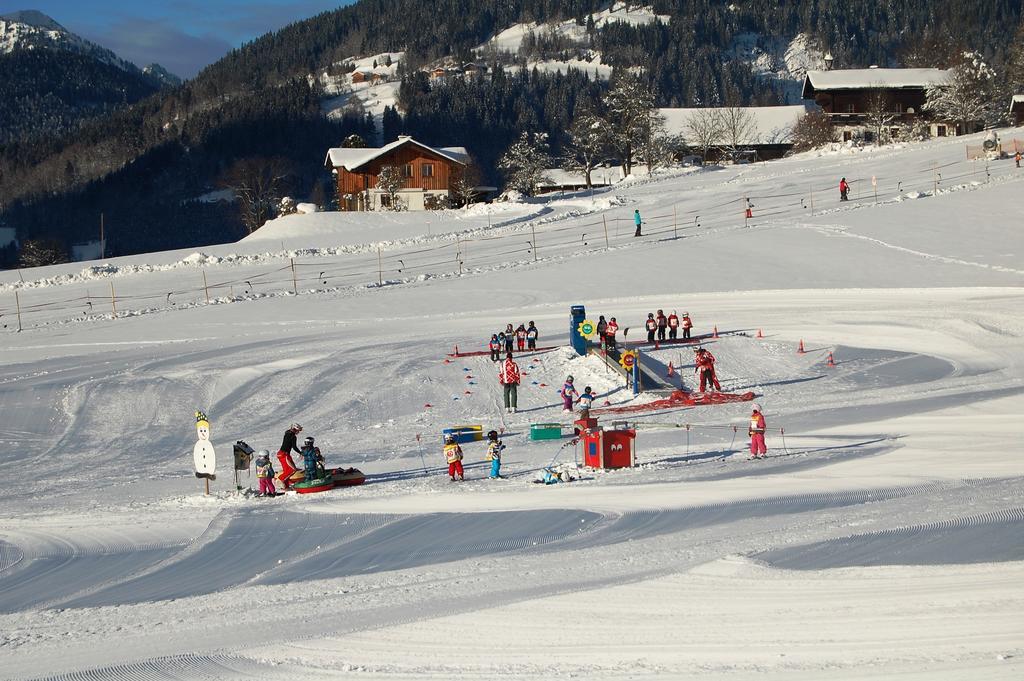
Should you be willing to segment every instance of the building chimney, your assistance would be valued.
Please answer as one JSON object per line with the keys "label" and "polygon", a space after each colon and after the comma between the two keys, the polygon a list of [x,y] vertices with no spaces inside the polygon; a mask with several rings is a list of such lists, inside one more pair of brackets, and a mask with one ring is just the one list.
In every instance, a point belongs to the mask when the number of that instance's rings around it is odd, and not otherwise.
{"label": "building chimney", "polygon": [[834,58],[831,52],[826,52],[823,58],[824,59],[825,69],[827,71],[831,70],[834,60]]}

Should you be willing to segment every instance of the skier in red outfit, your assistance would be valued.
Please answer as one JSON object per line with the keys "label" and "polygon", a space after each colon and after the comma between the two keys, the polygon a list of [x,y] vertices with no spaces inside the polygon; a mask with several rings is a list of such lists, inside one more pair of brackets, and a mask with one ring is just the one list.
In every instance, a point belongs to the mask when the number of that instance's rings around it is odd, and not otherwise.
{"label": "skier in red outfit", "polygon": [[692,321],[689,316],[688,312],[684,312],[682,320],[683,336],[683,340],[689,340],[691,337]]}
{"label": "skier in red outfit", "polygon": [[840,201],[848,201],[849,184],[847,182],[844,176],[839,183],[839,189],[841,197]]}
{"label": "skier in red outfit", "polygon": [[748,433],[751,439],[750,446],[751,458],[766,458],[766,452],[765,435],[766,427],[766,423],[759,404],[752,404],[752,411]]}
{"label": "skier in red outfit", "polygon": [[667,323],[669,331],[669,338],[673,340],[677,339],[677,333],[679,326],[679,319],[674,310],[667,318]]}
{"label": "skier in red outfit", "polygon": [[522,352],[525,350],[527,337],[527,329],[522,322],[516,330],[516,335],[517,347],[518,351]]}
{"label": "skier in red outfit", "polygon": [[668,324],[667,318],[662,310],[658,308],[656,317],[657,329],[657,335],[658,341],[664,341],[666,337],[666,331]]}
{"label": "skier in red outfit", "polygon": [[287,490],[290,486],[290,478],[292,474],[296,472],[297,468],[291,455],[292,450],[301,455],[301,451],[297,446],[297,434],[302,431],[302,426],[294,422],[285,433],[281,447],[277,454],[282,470],[277,476]]}
{"label": "skier in red outfit", "polygon": [[697,348],[695,351],[695,371],[700,375],[700,392],[704,392],[709,384],[717,391],[721,391],[721,387],[714,368],[715,358],[710,352],[703,348]]}

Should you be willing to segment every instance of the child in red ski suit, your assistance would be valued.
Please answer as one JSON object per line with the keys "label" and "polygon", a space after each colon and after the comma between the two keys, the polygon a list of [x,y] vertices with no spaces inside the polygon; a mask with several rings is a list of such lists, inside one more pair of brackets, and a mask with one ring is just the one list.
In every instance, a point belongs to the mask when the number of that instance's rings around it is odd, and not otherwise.
{"label": "child in red ski suit", "polygon": [[709,384],[717,391],[721,391],[721,387],[716,375],[714,366],[715,360],[714,356],[708,351],[702,348],[697,348],[695,362],[696,371],[700,377],[700,392],[705,392],[706,388]]}
{"label": "child in red ski suit", "polygon": [[517,347],[518,351],[523,352],[525,349],[527,337],[527,331],[526,327],[521,323],[516,330],[516,335]]}
{"label": "child in red ski suit", "polygon": [[748,433],[751,439],[750,444],[750,449],[752,458],[766,458],[766,452],[765,435],[766,427],[766,423],[760,407],[757,403],[752,406],[752,411]]}
{"label": "child in red ski suit", "polygon": [[455,436],[448,433],[445,437],[444,452],[446,460],[448,464],[448,470],[451,480],[455,482],[457,474],[459,480],[464,480],[464,471],[462,461],[463,457],[463,453],[459,444],[455,440]]}

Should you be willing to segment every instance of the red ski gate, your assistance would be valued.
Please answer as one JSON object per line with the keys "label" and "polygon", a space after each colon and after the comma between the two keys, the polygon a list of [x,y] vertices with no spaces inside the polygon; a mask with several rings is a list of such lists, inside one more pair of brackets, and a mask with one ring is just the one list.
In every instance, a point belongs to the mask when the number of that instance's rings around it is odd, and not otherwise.
{"label": "red ski gate", "polygon": [[637,433],[634,429],[616,430],[605,430],[600,427],[584,430],[581,435],[581,441],[583,445],[583,457],[584,465],[593,468],[600,468],[609,469],[631,467],[635,466],[635,453],[633,443]]}

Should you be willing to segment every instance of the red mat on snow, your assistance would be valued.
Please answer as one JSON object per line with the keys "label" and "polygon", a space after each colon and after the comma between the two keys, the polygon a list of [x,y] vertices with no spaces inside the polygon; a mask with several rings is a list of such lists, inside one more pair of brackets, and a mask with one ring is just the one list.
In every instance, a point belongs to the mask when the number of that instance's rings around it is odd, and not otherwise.
{"label": "red mat on snow", "polygon": [[591,410],[591,414],[612,414],[645,412],[671,408],[684,407],[752,401],[755,396],[753,392],[738,394],[713,392],[707,393],[696,392],[688,393],[678,390],[672,392],[668,397],[643,404],[606,407]]}
{"label": "red mat on snow", "polygon": [[[490,350],[481,350],[479,351],[461,351],[457,354],[453,353],[448,353],[447,356],[455,358],[490,355]],[[557,349],[558,346],[548,346],[546,347],[539,347],[533,350],[525,349],[521,351],[517,349],[513,351],[513,355],[544,352]],[[503,359],[506,353],[504,348],[500,351]]]}

